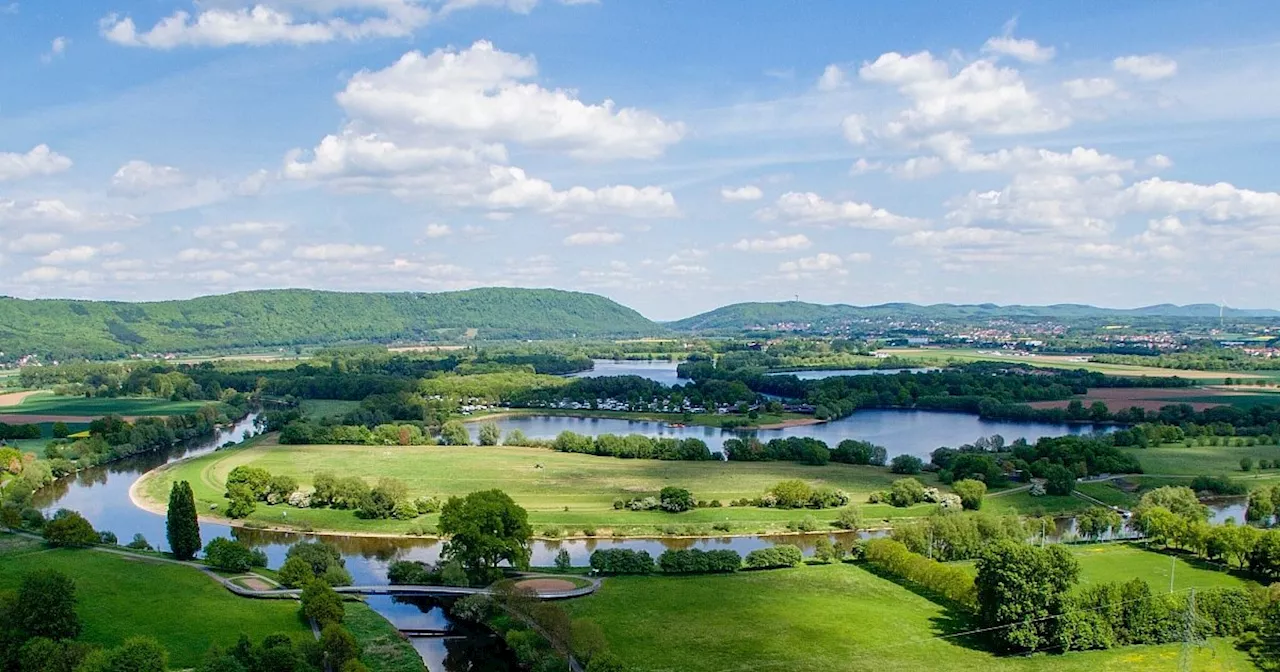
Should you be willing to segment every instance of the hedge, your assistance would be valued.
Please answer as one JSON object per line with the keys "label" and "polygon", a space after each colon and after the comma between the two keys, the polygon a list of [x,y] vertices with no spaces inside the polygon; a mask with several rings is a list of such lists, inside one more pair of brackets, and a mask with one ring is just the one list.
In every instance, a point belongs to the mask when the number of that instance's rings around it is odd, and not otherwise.
{"label": "hedge", "polygon": [[971,607],[977,607],[976,590],[973,578],[962,569],[944,564],[910,551],[902,543],[889,539],[875,539],[867,543],[865,554],[867,562],[883,571],[932,591],[953,601]]}

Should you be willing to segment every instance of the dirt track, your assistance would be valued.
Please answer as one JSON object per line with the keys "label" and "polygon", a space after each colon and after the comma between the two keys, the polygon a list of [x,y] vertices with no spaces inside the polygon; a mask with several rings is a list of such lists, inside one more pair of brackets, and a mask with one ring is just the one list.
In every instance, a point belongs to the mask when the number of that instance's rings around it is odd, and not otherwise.
{"label": "dirt track", "polygon": [[25,391],[21,392],[13,392],[0,394],[0,408],[19,405],[28,397],[41,393],[41,391]]}

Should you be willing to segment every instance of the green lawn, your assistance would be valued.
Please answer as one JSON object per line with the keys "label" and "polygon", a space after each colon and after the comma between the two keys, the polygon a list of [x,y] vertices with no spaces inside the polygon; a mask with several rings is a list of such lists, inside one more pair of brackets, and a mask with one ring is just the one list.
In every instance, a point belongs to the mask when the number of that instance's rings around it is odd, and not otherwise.
{"label": "green lawn", "polygon": [[72,396],[61,396],[50,393],[42,393],[25,398],[21,404],[14,406],[0,407],[0,414],[21,414],[59,416],[101,416],[112,414],[127,416],[164,416],[190,413],[210,402],[204,401],[173,401],[151,398],[88,398]]}
{"label": "green lawn", "polygon": [[1005,363],[1019,363],[1044,368],[1077,370],[1081,369],[1119,376],[1176,377],[1219,382],[1226,378],[1252,379],[1266,376],[1270,373],[1187,370],[1102,363],[1076,360],[1089,355],[1044,355],[1032,357],[1007,354],[991,354],[993,350],[981,350],[958,348],[882,348],[879,352],[901,357],[933,366],[980,361],[993,361]]}
{"label": "green lawn", "polygon": [[[201,512],[213,504],[225,509],[225,478],[234,467],[244,464],[265,468],[273,474],[290,474],[309,487],[315,472],[360,476],[373,485],[381,477],[395,477],[407,483],[411,496],[452,496],[490,488],[502,488],[527,510],[538,534],[550,527],[571,535],[589,527],[601,534],[661,534],[671,525],[680,533],[714,534],[712,523],[729,522],[733,532],[777,531],[812,514],[824,526],[837,518],[838,510],[803,511],[727,506],[729,500],[759,496],[780,480],[798,477],[814,485],[845,489],[870,522],[890,517],[925,516],[937,507],[928,504],[904,509],[865,503],[870,492],[885,489],[899,477],[882,468],[836,464],[817,467],[788,463],[673,462],[652,460],[630,460],[556,452],[546,449],[510,447],[457,447],[279,446],[270,438],[252,442],[249,447],[221,451],[170,466],[146,476],[140,490],[152,501],[165,502],[174,480],[190,480]],[[404,533],[412,527],[435,524],[435,514],[414,521],[360,520],[350,511],[259,505],[250,521],[344,531]],[[611,506],[614,499],[653,495],[666,485],[688,487],[699,500],[720,499],[726,506],[681,513],[618,511]]]}
{"label": "green lawn", "polygon": [[1191,476],[1203,474],[1237,477],[1250,475],[1240,470],[1241,457],[1251,457],[1256,464],[1259,459],[1280,460],[1280,447],[1274,444],[1248,447],[1230,446],[1197,446],[1187,447],[1179,443],[1146,448],[1128,448],[1123,450],[1137,457],[1145,474]]}
{"label": "green lawn", "polygon": [[408,640],[401,636],[398,630],[388,621],[362,602],[346,602],[344,624],[360,644],[362,652],[361,661],[373,672],[426,672],[426,667],[421,657]]}
{"label": "green lawn", "polygon": [[1158,592],[1168,591],[1171,571],[1174,579],[1174,590],[1246,586],[1249,582],[1202,561],[1145,550],[1139,545],[1124,543],[1071,546],[1072,554],[1078,559],[1081,569],[1081,585],[1129,580],[1136,577],[1145,579]]}
{"label": "green lawn", "polygon": [[[602,626],[612,651],[638,672],[721,672],[745,670],[776,672],[819,672],[865,670],[880,672],[930,670],[989,672],[1092,672],[1178,669],[1180,645],[1131,647],[1108,651],[1001,658],[977,649],[972,642],[940,638],[973,627],[967,620],[897,584],[850,564],[696,577],[609,577],[598,594],[564,603],[574,618],[590,618]],[[1251,664],[1225,640],[1212,640],[1206,648],[1195,650],[1192,670],[1251,670]]]}
{"label": "green lawn", "polygon": [[1070,496],[1045,495],[1037,497],[1024,490],[1003,495],[986,497],[983,502],[982,511],[988,512],[1017,515],[1068,515],[1082,511],[1095,505],[1078,497]]}
{"label": "green lawn", "polygon": [[340,418],[350,412],[359,408],[362,402],[358,401],[318,399],[306,399],[301,402],[300,409],[306,415],[316,419],[325,418]]}
{"label": "green lawn", "polygon": [[41,544],[6,535],[0,536],[0,590],[16,589],[24,572],[50,568],[63,572],[75,579],[78,599],[77,611],[85,626],[81,640],[104,646],[115,646],[132,636],[143,634],[154,637],[169,650],[171,665],[176,668],[196,667],[212,645],[231,646],[242,632],[257,640],[272,633],[284,633],[297,637],[311,637],[310,628],[300,619],[296,601],[253,600],[235,596],[195,569],[176,565],[131,559],[87,549],[46,550]]}

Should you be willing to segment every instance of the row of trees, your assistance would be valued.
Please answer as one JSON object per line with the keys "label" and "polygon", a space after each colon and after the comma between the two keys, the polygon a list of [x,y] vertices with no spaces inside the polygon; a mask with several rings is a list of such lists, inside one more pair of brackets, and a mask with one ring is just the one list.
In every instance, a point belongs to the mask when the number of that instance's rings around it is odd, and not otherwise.
{"label": "row of trees", "polygon": [[563,430],[550,445],[556,451],[634,459],[651,459],[681,461],[706,461],[715,459],[706,443],[698,438],[675,439],[634,434],[623,436],[604,434],[594,437]]}
{"label": "row of trees", "polygon": [[655,562],[648,552],[628,549],[602,549],[594,551],[590,558],[590,566],[599,573],[607,575],[650,574],[657,570],[668,574],[720,573],[733,572],[743,569],[765,569],[798,566],[804,557],[797,546],[782,544],[752,551],[744,558],[733,550],[718,550],[704,551],[699,549],[673,550],[664,551]]}

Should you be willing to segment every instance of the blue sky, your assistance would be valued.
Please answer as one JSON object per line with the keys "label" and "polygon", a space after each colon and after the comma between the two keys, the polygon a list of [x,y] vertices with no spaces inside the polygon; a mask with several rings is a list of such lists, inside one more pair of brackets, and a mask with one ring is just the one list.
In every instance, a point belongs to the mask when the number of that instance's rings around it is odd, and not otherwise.
{"label": "blue sky", "polygon": [[151,300],[269,287],[433,291],[490,285],[554,287],[603,293],[658,319],[676,318],[735,301],[800,298],[820,302],[1092,303],[1111,306],[1222,301],[1239,307],[1275,307],[1280,213],[1276,160],[1280,136],[1280,27],[1269,2],[1114,3],[545,0],[0,0],[0,295]]}

